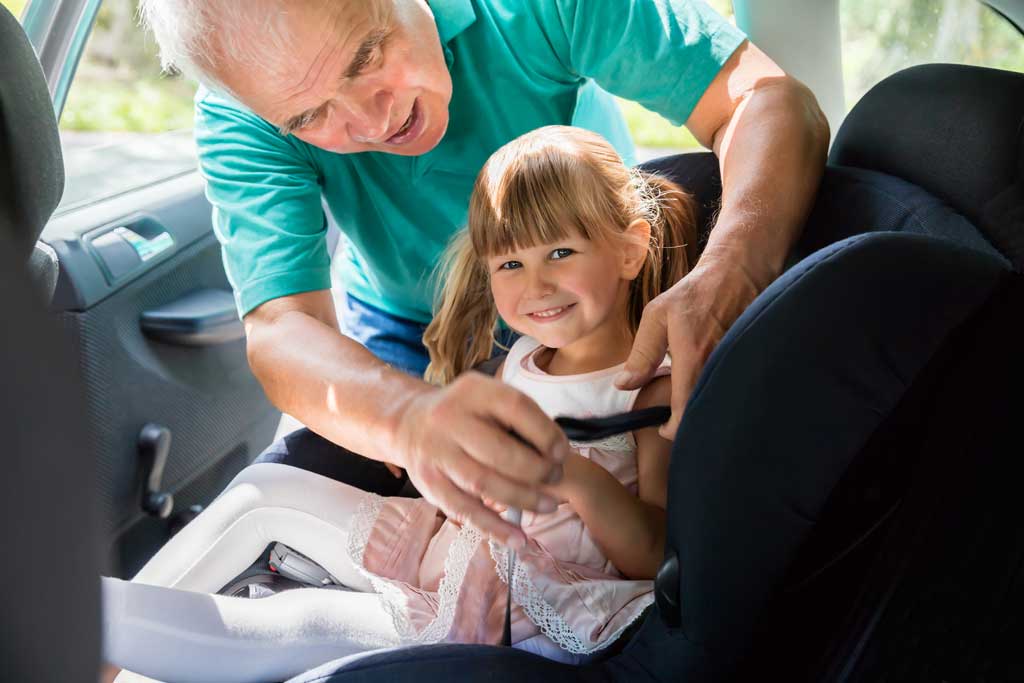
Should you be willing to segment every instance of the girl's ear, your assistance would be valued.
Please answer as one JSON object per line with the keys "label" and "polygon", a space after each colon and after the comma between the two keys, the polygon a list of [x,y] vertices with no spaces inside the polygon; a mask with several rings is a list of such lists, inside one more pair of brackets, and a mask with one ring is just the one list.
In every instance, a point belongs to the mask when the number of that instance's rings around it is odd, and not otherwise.
{"label": "girl's ear", "polygon": [[623,238],[621,269],[621,278],[628,280],[634,280],[639,274],[648,256],[650,243],[651,227],[648,221],[643,219],[637,219],[630,223],[622,234]]}

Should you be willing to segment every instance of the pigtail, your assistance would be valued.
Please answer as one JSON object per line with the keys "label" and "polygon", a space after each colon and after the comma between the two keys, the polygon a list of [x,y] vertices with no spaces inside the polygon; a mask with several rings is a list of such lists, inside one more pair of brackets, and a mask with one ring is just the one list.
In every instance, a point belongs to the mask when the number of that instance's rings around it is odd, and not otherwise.
{"label": "pigtail", "polygon": [[674,285],[695,265],[698,255],[697,241],[698,237],[696,205],[693,196],[676,183],[661,175],[641,170],[633,170],[633,178],[641,204],[641,213],[651,225],[651,245],[646,264],[637,278],[633,281],[629,315],[634,331],[638,327],[644,307],[654,298]]}
{"label": "pigtail", "polygon": [[429,352],[430,362],[424,376],[427,381],[439,385],[448,384],[458,375],[490,357],[495,340],[494,332],[498,316],[489,285],[489,276],[483,261],[475,253],[467,230],[456,235],[449,246],[442,261],[442,269],[445,279],[436,314],[423,335],[423,341]]}

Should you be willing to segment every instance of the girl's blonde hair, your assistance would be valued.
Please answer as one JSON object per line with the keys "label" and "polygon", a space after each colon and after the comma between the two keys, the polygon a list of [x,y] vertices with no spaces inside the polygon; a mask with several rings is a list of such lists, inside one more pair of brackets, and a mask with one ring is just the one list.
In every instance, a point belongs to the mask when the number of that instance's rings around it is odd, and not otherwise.
{"label": "girl's blonde hair", "polygon": [[431,357],[425,379],[442,385],[491,356],[498,313],[491,293],[486,258],[511,251],[559,241],[577,233],[592,241],[620,244],[625,230],[636,219],[646,219],[651,227],[647,259],[630,288],[628,319],[631,333],[635,333],[645,305],[684,276],[698,257],[693,197],[665,176],[626,167],[615,149],[597,133],[573,127],[549,126],[532,131],[504,145],[491,156],[476,178],[469,207],[467,228],[456,235],[442,259],[441,268],[446,277],[436,314],[422,337]]}

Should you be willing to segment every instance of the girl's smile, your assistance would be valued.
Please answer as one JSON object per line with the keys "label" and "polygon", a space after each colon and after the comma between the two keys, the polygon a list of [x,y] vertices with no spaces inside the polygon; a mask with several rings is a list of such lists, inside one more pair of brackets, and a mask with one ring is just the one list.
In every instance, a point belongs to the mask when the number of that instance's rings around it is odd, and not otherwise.
{"label": "girl's smile", "polygon": [[546,309],[527,314],[534,320],[538,322],[545,323],[551,322],[559,319],[568,314],[575,305],[575,303]]}

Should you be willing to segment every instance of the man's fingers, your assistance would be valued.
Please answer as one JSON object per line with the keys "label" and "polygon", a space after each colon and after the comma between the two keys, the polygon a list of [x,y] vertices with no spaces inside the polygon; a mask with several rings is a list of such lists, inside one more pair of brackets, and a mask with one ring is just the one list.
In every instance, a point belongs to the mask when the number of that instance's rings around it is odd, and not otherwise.
{"label": "man's fingers", "polygon": [[449,461],[444,473],[458,488],[472,496],[481,498],[485,497],[508,506],[540,512],[552,512],[557,508],[557,502],[536,489],[527,487],[506,478],[468,456],[464,456],[456,462]]}
{"label": "man's fingers", "polygon": [[463,492],[452,482],[446,481],[433,487],[437,499],[429,501],[443,510],[450,519],[461,524],[469,524],[484,534],[507,546],[517,549],[525,546],[526,538],[521,528],[502,519],[499,514],[485,506],[482,501]]}
{"label": "man's fingers", "polygon": [[[671,378],[671,406],[672,412],[670,420],[659,428],[659,435],[668,440],[674,440],[687,403],[695,387],[705,363],[717,341],[708,331],[696,329],[677,320],[668,330],[668,340],[672,357]],[[700,331],[705,333],[701,339],[695,336]]]}
{"label": "man's fingers", "polygon": [[492,421],[482,419],[473,421],[461,430],[457,440],[467,454],[474,460],[512,480],[528,484],[535,484],[544,481],[558,465],[548,458],[543,457],[530,445]]}
{"label": "man's fingers", "polygon": [[502,425],[517,435],[543,457],[548,460],[547,468],[536,481],[542,481],[552,469],[550,463],[562,464],[572,451],[565,434],[554,422],[533,400],[518,390],[501,383],[496,388],[496,393],[489,397],[492,402],[484,406],[480,413]]}
{"label": "man's fingers", "polygon": [[639,388],[648,383],[664,358],[668,347],[665,316],[660,306],[653,305],[653,300],[644,311],[628,358],[623,369],[615,378],[615,385],[620,389],[627,390]]}

